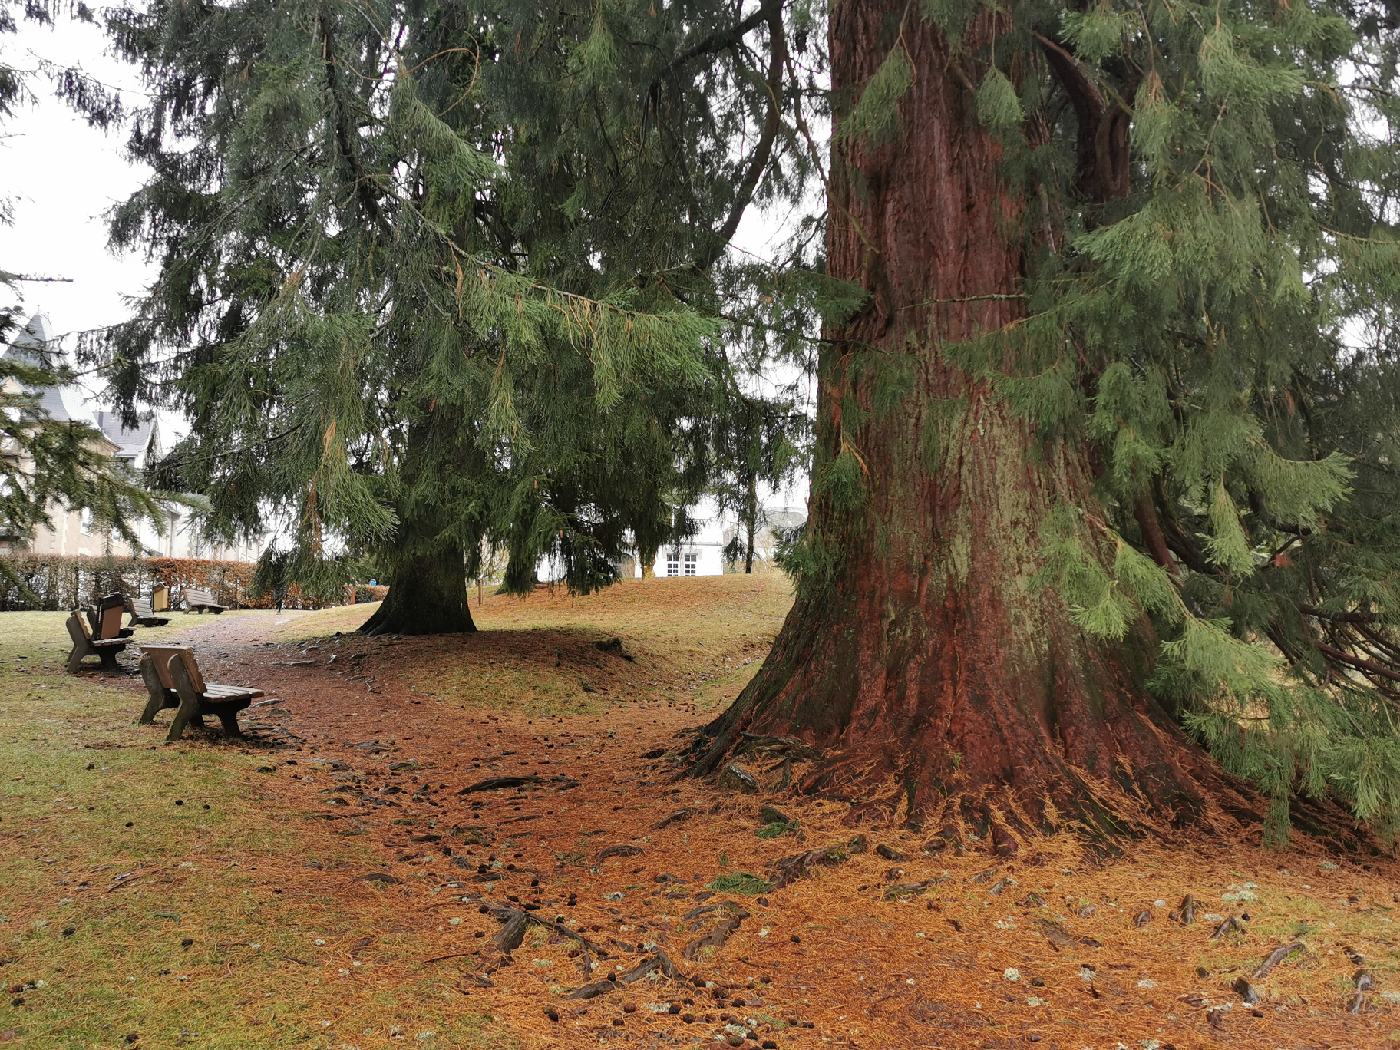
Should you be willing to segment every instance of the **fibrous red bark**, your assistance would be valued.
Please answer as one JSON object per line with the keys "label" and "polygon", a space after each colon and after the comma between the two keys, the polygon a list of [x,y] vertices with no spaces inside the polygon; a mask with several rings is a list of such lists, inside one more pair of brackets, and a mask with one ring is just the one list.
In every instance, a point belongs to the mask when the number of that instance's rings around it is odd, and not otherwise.
{"label": "fibrous red bark", "polygon": [[[971,76],[936,28],[891,0],[833,5],[829,18],[834,95],[856,96],[894,47],[904,47],[915,75],[899,106],[900,134],[882,145],[853,141],[834,135],[827,243],[829,272],[867,288],[868,303],[853,319],[828,329],[818,399],[817,477],[840,456],[858,465],[860,500],[853,510],[816,483],[810,509],[809,542],[835,559],[828,581],[806,581],[764,667],[732,708],[703,733],[697,770],[709,770],[753,736],[794,738],[824,752],[800,784],[910,819],[1010,843],[1016,832],[1076,825],[1099,835],[1199,820],[1214,799],[1241,804],[1234,787],[1143,689],[1152,645],[1144,626],[1116,645],[1095,641],[1077,626],[1057,593],[1031,580],[1041,562],[1041,530],[1058,504],[1082,510],[1086,546],[1095,547],[1091,464],[1086,447],[1042,439],[988,384],[954,362],[948,347],[1016,326],[1023,317],[1022,199],[1002,175],[1002,145],[977,121]],[[972,23],[963,52],[975,53],[996,31],[989,8]],[[902,375],[903,394],[891,404],[891,371]]]}

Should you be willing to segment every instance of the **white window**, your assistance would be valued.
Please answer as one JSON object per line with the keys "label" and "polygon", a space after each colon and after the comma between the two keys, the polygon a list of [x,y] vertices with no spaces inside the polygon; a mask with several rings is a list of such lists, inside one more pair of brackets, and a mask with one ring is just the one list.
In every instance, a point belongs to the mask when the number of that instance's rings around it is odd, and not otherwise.
{"label": "white window", "polygon": [[684,554],[684,575],[689,576],[694,576],[697,574],[698,554],[694,552],[688,552]]}
{"label": "white window", "polygon": [[680,552],[676,550],[667,551],[666,558],[666,575],[670,577],[680,576]]}
{"label": "white window", "polygon": [[79,520],[80,528],[83,535],[91,535],[93,527],[93,511],[89,508],[85,507],[80,510]]}

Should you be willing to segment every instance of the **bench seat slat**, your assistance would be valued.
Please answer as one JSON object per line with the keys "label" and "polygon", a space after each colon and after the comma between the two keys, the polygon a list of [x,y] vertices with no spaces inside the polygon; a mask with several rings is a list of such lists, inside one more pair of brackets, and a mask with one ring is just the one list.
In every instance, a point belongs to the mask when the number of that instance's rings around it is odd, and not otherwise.
{"label": "bench seat slat", "polygon": [[263,690],[247,687],[215,683],[206,683],[204,698],[213,701],[244,698],[255,699],[264,695]]}

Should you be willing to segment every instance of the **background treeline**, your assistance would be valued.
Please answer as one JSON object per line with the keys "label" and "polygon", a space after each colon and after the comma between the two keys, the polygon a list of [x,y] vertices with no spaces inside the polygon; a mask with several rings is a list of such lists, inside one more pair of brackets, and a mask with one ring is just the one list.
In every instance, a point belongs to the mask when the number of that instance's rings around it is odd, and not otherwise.
{"label": "background treeline", "polygon": [[[114,592],[148,597],[157,585],[170,587],[171,608],[179,608],[188,588],[209,589],[219,602],[233,608],[270,608],[276,604],[275,592],[258,588],[254,580],[256,566],[248,563],[194,559],[116,557],[40,556],[19,554],[0,557],[0,610],[60,611],[96,603],[99,597]],[[283,604],[289,608],[316,608],[335,603],[310,597],[293,585],[287,589]],[[347,587],[345,600],[377,600],[367,592],[383,589],[362,587],[363,598]]]}

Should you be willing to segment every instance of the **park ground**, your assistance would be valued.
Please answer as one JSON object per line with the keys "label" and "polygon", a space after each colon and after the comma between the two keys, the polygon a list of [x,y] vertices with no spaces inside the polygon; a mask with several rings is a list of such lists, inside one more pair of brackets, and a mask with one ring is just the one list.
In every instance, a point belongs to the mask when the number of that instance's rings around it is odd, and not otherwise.
{"label": "park ground", "polygon": [[[1010,859],[922,851],[925,836],[901,828],[851,825],[840,803],[748,794],[676,776],[664,750],[731,701],[758,666],[791,600],[780,575],[629,582],[587,599],[549,592],[472,602],[480,634],[436,639],[365,639],[349,633],[373,608],[188,616],[141,637],[193,642],[210,679],[261,686],[270,700],[244,714],[248,740],[226,743],[215,729],[167,746],[163,727],[135,724],[144,698],[129,655],[123,675],[63,675],[63,615],[0,613],[0,1045],[39,1047],[343,1048],[804,1047],[1400,1047],[1400,869],[1391,860],[1331,855],[1306,840],[1285,851],[1260,849],[1256,834],[1220,834],[1168,847],[1140,843],[1112,862],[1085,856],[1071,839],[1044,840]],[[827,847],[828,863],[783,886],[781,860]],[[1365,968],[1374,984],[1352,1012],[1357,972]],[[1254,976],[1277,948],[1297,944],[1265,974]],[[1190,894],[1195,921],[1178,914]]]}

